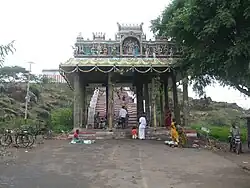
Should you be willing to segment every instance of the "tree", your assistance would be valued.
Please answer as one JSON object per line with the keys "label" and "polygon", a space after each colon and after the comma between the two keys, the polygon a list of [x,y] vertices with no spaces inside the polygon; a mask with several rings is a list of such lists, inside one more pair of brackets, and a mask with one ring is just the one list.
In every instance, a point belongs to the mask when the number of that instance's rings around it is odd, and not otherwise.
{"label": "tree", "polygon": [[[0,68],[0,82],[16,83],[17,82],[26,82],[28,80],[29,70],[28,72],[25,68],[18,66],[5,66]],[[30,77],[30,81],[33,83],[43,83],[44,79],[44,77],[42,76],[31,74]]]}
{"label": "tree", "polygon": [[51,121],[52,129],[57,132],[61,132],[62,130],[66,131],[74,129],[73,128],[73,120],[72,109],[70,108],[60,108],[53,111],[52,110],[51,117]]}
{"label": "tree", "polygon": [[176,42],[183,50],[183,57],[180,61],[182,69],[188,72],[195,81],[194,88],[202,92],[204,87],[211,83],[212,79],[218,79],[221,84],[231,85],[246,95],[250,96],[250,24],[250,2],[247,0],[220,0],[216,1],[212,0],[193,0],[189,1],[181,0],[173,0],[172,2],[159,17],[151,22],[151,30],[157,35],[167,36]]}
{"label": "tree", "polygon": [[6,56],[11,52],[12,53],[14,53],[15,49],[13,45],[14,43],[14,41],[10,42],[9,44],[5,45],[0,45],[0,67],[2,67]]}
{"label": "tree", "polygon": [[28,76],[28,72],[25,68],[18,66],[5,66],[0,68],[0,82],[7,82],[9,83],[22,82],[26,81]]}

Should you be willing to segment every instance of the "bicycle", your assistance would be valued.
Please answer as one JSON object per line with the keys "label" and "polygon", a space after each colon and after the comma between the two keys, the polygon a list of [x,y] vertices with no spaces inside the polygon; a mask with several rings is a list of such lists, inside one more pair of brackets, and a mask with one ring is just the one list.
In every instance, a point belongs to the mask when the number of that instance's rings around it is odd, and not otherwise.
{"label": "bicycle", "polygon": [[25,130],[17,130],[13,131],[13,130],[6,129],[4,133],[1,137],[0,139],[1,145],[7,147],[11,145],[13,143],[15,143],[17,147],[23,147],[25,148],[29,146],[32,141],[32,135],[30,134]]}

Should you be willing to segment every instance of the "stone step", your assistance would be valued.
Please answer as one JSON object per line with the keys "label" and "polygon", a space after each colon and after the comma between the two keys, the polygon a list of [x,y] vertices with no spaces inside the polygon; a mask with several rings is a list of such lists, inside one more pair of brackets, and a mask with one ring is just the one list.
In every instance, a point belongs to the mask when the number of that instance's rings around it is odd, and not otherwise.
{"label": "stone step", "polygon": [[[109,139],[113,139],[130,138],[131,136],[131,128],[127,129],[114,129],[112,132],[104,130],[94,129],[89,129],[84,131],[80,131],[79,137],[81,138],[79,139],[92,140]],[[171,139],[170,136],[170,131],[164,128],[159,128],[155,130],[152,128],[148,128],[150,129],[146,129],[146,139],[155,139],[167,140]],[[197,139],[197,134],[196,130],[185,130],[188,140],[193,140]],[[68,139],[72,139],[73,137],[73,132],[72,132],[68,135]]]}

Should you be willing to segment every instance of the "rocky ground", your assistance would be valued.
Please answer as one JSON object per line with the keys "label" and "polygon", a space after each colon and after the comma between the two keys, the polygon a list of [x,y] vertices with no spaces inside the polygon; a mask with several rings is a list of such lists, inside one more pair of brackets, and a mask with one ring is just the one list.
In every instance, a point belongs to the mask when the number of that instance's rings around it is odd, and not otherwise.
{"label": "rocky ground", "polygon": [[82,187],[87,188],[109,188],[116,187],[125,188],[129,187],[134,188],[149,188],[153,187],[162,188],[168,187],[169,188],[212,188],[223,188],[221,187],[234,188],[236,187],[245,188],[249,187],[250,176],[233,161],[224,157],[207,150],[197,149],[189,149],[171,148],[165,145],[161,142],[151,141],[127,140],[102,140],[90,145],[71,145],[66,141],[48,141],[43,145],[31,150],[19,149],[10,149],[14,156],[13,158],[0,163],[0,187],[7,188],[11,187],[24,188],[73,187],[78,188]]}

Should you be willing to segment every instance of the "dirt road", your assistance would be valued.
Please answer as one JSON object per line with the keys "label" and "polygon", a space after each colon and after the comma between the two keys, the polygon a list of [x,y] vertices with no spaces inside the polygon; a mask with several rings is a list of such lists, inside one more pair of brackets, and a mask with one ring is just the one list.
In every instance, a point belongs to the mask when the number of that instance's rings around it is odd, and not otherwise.
{"label": "dirt road", "polygon": [[235,164],[228,160],[206,150],[170,148],[158,142],[152,141],[113,140],[107,141],[100,140],[96,143],[91,145],[71,145],[66,141],[49,141],[44,144],[26,152],[22,149],[14,150],[15,159],[10,159],[0,162],[0,188],[61,188],[65,187],[74,188],[197,188],[220,188],[224,187],[231,188],[249,188],[250,184],[250,174],[245,172]]}

